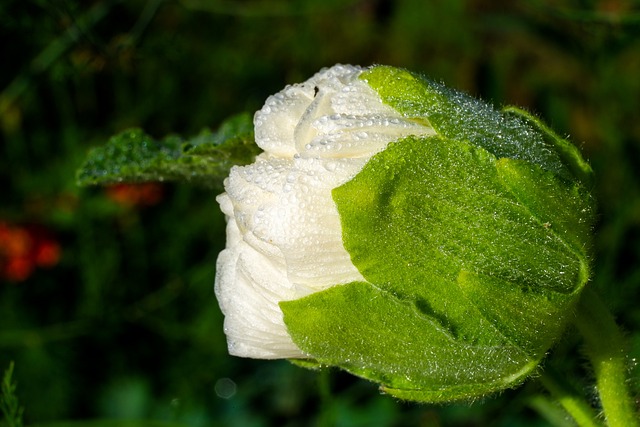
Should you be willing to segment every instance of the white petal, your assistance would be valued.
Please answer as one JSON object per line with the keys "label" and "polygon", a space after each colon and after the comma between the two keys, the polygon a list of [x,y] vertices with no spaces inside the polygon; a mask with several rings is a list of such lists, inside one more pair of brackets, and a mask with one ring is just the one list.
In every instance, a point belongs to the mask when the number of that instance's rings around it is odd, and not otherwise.
{"label": "white petal", "polygon": [[[283,262],[288,272],[288,279],[299,286],[296,298],[316,290],[337,284],[364,279],[353,265],[343,245],[339,216],[331,195],[331,190],[345,182],[361,169],[365,161],[308,159],[298,158],[289,161],[264,157],[250,165],[233,169],[227,183],[227,190],[234,207],[233,219],[243,234],[244,241],[257,251],[272,257],[276,249],[284,257]],[[261,176],[267,169],[271,172],[268,179],[255,180],[254,176]]]}
{"label": "white petal", "polygon": [[294,130],[308,106],[313,100],[314,96],[313,86],[305,85],[293,85],[288,87],[283,91],[271,96],[267,99],[263,108],[254,115],[255,136],[257,145],[265,151],[278,156],[293,156],[296,151],[293,136]]}
{"label": "white petal", "polygon": [[244,357],[263,358],[301,357],[305,356],[292,341],[286,330],[278,303],[282,300],[291,299],[292,289],[286,286],[287,281],[282,269],[274,267],[268,258],[243,243],[233,248],[222,251],[217,261],[216,296],[225,315],[224,327],[230,354]]}
{"label": "white petal", "polygon": [[377,115],[391,117],[400,117],[398,112],[391,107],[383,103],[378,94],[373,90],[369,86],[366,82],[358,79],[354,79],[340,89],[332,99],[332,109],[335,114],[350,115],[360,116],[361,115]]}
{"label": "white petal", "polygon": [[[306,110],[314,110],[319,108],[319,114],[326,114],[325,109],[330,107],[330,100],[326,93],[334,93],[356,78],[363,70],[359,67],[338,65],[331,68],[322,70],[305,82],[288,86],[282,91],[267,98],[264,107],[254,115],[255,136],[257,145],[267,152],[279,156],[293,156],[296,152],[296,146],[294,136],[296,130],[306,136],[303,131],[307,120],[303,120],[303,116],[313,114]],[[328,104],[323,108],[321,99],[325,99]],[[373,91],[369,87],[369,92]]]}

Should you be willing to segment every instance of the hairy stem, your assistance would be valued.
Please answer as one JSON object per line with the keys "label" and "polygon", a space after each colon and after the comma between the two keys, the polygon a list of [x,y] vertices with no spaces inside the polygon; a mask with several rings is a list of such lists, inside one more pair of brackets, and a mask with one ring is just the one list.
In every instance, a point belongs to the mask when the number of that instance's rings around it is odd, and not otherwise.
{"label": "hairy stem", "polygon": [[575,394],[560,378],[556,371],[550,367],[546,367],[544,372],[539,380],[544,387],[550,392],[552,397],[557,401],[574,420],[579,427],[598,427],[601,425],[596,421],[596,417],[592,408],[588,405],[586,401]]}
{"label": "hairy stem", "polygon": [[636,427],[640,426],[638,413],[630,396],[626,381],[627,373],[627,364],[623,337],[612,315],[597,295],[589,289],[585,289],[579,305],[575,323],[585,342],[586,353],[592,365],[596,379],[596,385],[608,427]]}

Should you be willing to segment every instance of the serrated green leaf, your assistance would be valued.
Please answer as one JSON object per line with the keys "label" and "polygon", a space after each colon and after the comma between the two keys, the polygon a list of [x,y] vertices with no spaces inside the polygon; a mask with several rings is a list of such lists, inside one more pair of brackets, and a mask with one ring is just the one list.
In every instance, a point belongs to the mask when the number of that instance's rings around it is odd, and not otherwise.
{"label": "serrated green leaf", "polygon": [[484,148],[443,137],[418,138],[410,137],[392,144],[385,150],[372,158],[357,176],[332,192],[343,225],[343,242],[355,265],[368,282],[339,286],[302,299],[281,304],[286,322],[295,343],[321,363],[338,366],[382,384],[392,394],[408,399],[438,401],[477,397],[516,384],[535,367],[562,332],[566,319],[588,277],[589,228],[593,220],[592,199],[576,185],[534,164],[508,158],[499,159]]}
{"label": "serrated green leaf", "polygon": [[219,189],[232,166],[251,163],[260,150],[254,143],[252,122],[248,113],[232,117],[223,123],[217,132],[205,130],[195,137],[185,140],[177,136],[170,136],[158,141],[138,129],[128,130],[111,138],[105,146],[95,148],[89,153],[85,162],[77,173],[77,181],[79,185],[94,185],[124,182],[181,181]]}

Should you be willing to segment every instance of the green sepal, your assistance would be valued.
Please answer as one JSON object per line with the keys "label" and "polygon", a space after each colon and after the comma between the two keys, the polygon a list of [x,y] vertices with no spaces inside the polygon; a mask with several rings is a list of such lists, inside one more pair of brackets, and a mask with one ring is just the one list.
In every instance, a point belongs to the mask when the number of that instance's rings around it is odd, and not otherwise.
{"label": "green sepal", "polygon": [[595,215],[595,199],[586,187],[579,182],[568,183],[551,174],[545,173],[536,165],[522,161],[502,158],[495,163],[501,184],[506,188],[521,205],[526,207],[532,216],[550,233],[567,243],[567,250],[575,251],[577,257],[581,258],[581,282],[587,281],[589,275],[588,264],[591,242],[593,222]]}
{"label": "green sepal", "polygon": [[572,294],[568,295],[520,286],[516,283],[507,282],[495,277],[478,274],[466,271],[461,271],[458,277],[457,283],[467,301],[475,307],[483,318],[493,325],[499,333],[506,341],[523,350],[526,354],[535,355],[539,358],[547,351],[553,342],[561,336],[565,326],[565,320],[572,311],[577,301],[577,295]]}
{"label": "green sepal", "polygon": [[594,202],[579,182],[571,182],[535,164],[511,158],[499,158],[481,147],[440,136],[424,138],[411,137],[390,144],[386,150],[374,156],[352,180],[332,191],[343,226],[343,242],[353,262],[367,281],[337,286],[302,299],[281,304],[287,326],[296,345],[323,364],[335,365],[380,384],[385,391],[406,399],[434,402],[474,398],[519,384],[533,370],[561,334],[572,309],[589,276],[588,255]]}
{"label": "green sepal", "polygon": [[363,72],[359,77],[368,83],[380,96],[385,103],[391,106],[408,118],[429,124],[441,136],[459,141],[466,141],[475,146],[484,148],[498,158],[505,158],[521,159],[538,165],[544,169],[570,180],[577,178],[584,179],[591,174],[590,168],[571,144],[558,136],[532,116],[519,109],[512,108],[508,111],[514,114],[506,114],[481,101],[422,76],[399,68],[387,66],[375,66]]}
{"label": "green sepal", "polygon": [[582,182],[585,186],[589,188],[593,185],[594,175],[593,171],[590,165],[585,161],[577,147],[567,140],[559,135],[539,119],[526,111],[517,107],[511,106],[506,106],[502,111],[507,114],[511,114],[519,117],[527,122],[539,131],[549,145],[553,146],[562,161],[571,172],[574,177]]}
{"label": "green sepal", "polygon": [[77,185],[96,185],[123,182],[181,181],[212,188],[220,189],[223,181],[232,166],[251,163],[261,150],[255,145],[251,117],[247,114],[240,114],[229,119],[223,123],[217,132],[205,130],[195,137],[185,140],[177,136],[169,136],[161,140],[156,140],[139,129],[125,131],[111,138],[104,146],[98,147],[89,152],[85,161],[77,173]]}
{"label": "green sepal", "polygon": [[[522,168],[526,163],[510,159],[498,159],[486,150],[461,142],[436,136],[428,138],[410,137],[392,144],[383,152],[373,157],[355,178],[333,191],[343,227],[343,241],[355,265],[368,281],[388,285],[398,294],[422,289],[425,277],[436,282],[447,276],[455,278],[460,270],[473,271],[510,281],[570,294],[585,282],[586,248],[590,247],[590,234],[580,233],[572,239],[554,230],[553,223],[580,224],[590,227],[593,219],[592,199],[577,189],[577,184],[554,178],[552,174],[534,166],[529,169]],[[519,167],[529,174],[507,173]],[[563,204],[572,207],[564,216],[556,212],[563,212]],[[528,199],[523,197],[523,190],[528,189]],[[529,189],[539,187],[537,194]],[[380,260],[376,254],[386,254]]]}
{"label": "green sepal", "polygon": [[337,286],[298,300],[279,303],[288,329],[298,345],[311,354],[322,364],[335,365],[349,372],[380,384],[382,391],[403,399],[430,402],[442,402],[473,398],[517,384],[526,377],[539,361],[530,359],[521,349],[506,342],[501,345],[476,345],[459,341],[438,321],[426,315],[410,301],[403,301],[367,283],[355,282]]}

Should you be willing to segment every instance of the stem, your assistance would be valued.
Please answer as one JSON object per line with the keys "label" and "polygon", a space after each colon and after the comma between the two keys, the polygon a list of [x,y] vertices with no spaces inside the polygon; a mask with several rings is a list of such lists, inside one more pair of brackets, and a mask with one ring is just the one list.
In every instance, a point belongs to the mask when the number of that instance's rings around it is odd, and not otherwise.
{"label": "stem", "polygon": [[626,381],[627,368],[623,337],[613,317],[604,304],[592,290],[588,288],[585,289],[581,298],[575,323],[585,342],[586,353],[593,367],[596,380],[596,385],[608,427],[639,427],[638,414],[634,407],[633,401],[630,396]]}
{"label": "stem", "polygon": [[572,393],[569,387],[561,381],[556,371],[547,366],[539,380],[543,385],[574,420],[579,427],[598,427],[601,425],[596,421],[596,417],[592,409],[584,400]]}
{"label": "stem", "polygon": [[549,426],[560,427],[582,427],[574,419],[567,416],[567,411],[559,405],[557,401],[550,395],[544,394],[536,394],[527,399],[527,405],[534,410],[547,422]]}
{"label": "stem", "polygon": [[321,406],[321,411],[319,415],[317,425],[321,427],[335,426],[337,419],[334,407],[332,404],[332,400],[330,378],[331,373],[329,369],[325,367],[320,369],[318,373],[318,382]]}

